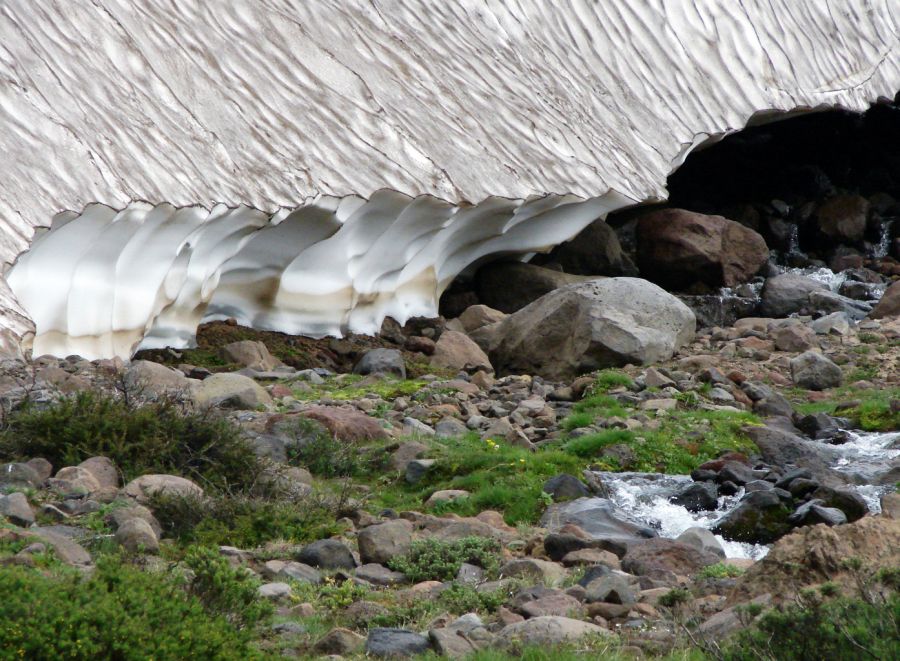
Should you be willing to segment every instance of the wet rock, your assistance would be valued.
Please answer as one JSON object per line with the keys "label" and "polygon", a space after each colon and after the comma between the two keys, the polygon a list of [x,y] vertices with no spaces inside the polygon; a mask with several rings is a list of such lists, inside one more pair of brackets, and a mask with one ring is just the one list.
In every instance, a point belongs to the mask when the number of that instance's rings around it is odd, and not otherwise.
{"label": "wet rock", "polygon": [[790,273],[785,273],[766,280],[761,296],[760,311],[762,315],[775,318],[783,318],[795,312],[800,312],[809,308],[810,303],[809,298],[810,294],[815,291],[827,291],[827,286],[815,280],[801,275]]}
{"label": "wet rock", "polygon": [[819,500],[826,507],[831,508],[835,508],[843,512],[849,522],[857,521],[867,514],[869,510],[865,499],[858,493],[849,489],[843,489],[824,486],[820,486],[811,494],[813,498]]}
{"label": "wet rock", "polygon": [[689,512],[695,512],[715,510],[717,506],[717,490],[714,484],[703,482],[696,482],[689,485],[674,496],[670,498],[671,502],[686,508]]}
{"label": "wet rock", "polygon": [[732,541],[763,544],[771,543],[789,532],[792,526],[788,519],[792,512],[775,493],[768,491],[759,491],[746,494],[737,507],[727,514],[713,526],[712,532]]}
{"label": "wet rock", "polygon": [[823,523],[829,526],[839,525],[847,523],[847,517],[840,509],[825,507],[824,502],[814,499],[803,504],[789,517],[789,521],[795,526],[812,525]]}

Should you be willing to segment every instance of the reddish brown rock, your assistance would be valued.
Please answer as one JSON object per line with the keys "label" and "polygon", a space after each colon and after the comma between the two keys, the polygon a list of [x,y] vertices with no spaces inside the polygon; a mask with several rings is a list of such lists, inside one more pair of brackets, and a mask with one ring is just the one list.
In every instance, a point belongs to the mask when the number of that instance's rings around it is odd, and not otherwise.
{"label": "reddish brown rock", "polygon": [[876,319],[900,316],[900,279],[886,289],[881,299],[869,316]]}
{"label": "reddish brown rock", "polygon": [[733,286],[746,282],[756,275],[768,259],[769,253],[764,239],[756,232],[722,216],[711,216],[678,209],[664,209],[640,217],[637,227],[638,259],[641,275],[655,282],[663,283],[668,289],[684,289],[697,282],[713,287]]}
{"label": "reddish brown rock", "polygon": [[300,415],[314,420],[322,424],[332,435],[340,440],[353,442],[388,438],[388,433],[376,419],[356,410],[346,408],[327,406],[319,406],[303,411]]}

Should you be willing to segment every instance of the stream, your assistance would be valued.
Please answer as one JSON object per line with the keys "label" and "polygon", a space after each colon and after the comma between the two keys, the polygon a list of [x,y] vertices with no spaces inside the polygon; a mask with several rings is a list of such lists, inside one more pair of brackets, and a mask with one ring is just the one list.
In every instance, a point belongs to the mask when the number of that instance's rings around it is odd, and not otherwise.
{"label": "stream", "polygon": [[[668,502],[670,498],[693,481],[689,476],[651,473],[626,473],[598,472],[597,474],[609,490],[611,499],[625,518],[656,529],[661,537],[675,538],[690,527],[712,528],[717,521],[737,506],[744,493],[743,489],[733,496],[720,496],[717,510],[693,513],[681,506]],[[851,477],[850,488],[854,489],[864,498],[872,513],[880,513],[880,497],[894,486],[880,486],[870,483],[878,473],[882,473],[900,458],[900,432],[876,433],[848,431],[849,441],[840,445],[827,445],[828,456],[832,458],[832,468]],[[748,558],[756,560],[765,556],[769,549],[767,545],[751,544],[729,541],[717,536],[728,558]]]}

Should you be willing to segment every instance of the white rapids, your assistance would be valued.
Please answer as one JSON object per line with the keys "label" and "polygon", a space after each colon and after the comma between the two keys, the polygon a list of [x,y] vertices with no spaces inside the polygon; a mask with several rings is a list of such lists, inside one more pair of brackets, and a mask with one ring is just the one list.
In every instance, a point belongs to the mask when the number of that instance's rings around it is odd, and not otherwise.
{"label": "white rapids", "polygon": [[[623,473],[599,472],[599,476],[610,492],[609,496],[625,517],[657,530],[661,537],[675,538],[690,527],[712,528],[716,522],[736,507],[744,493],[742,488],[735,496],[719,498],[717,510],[695,513],[670,502],[670,498],[692,482],[690,476],[647,473]],[[893,489],[893,485],[881,485],[868,483],[875,475],[900,460],[900,432],[880,433],[849,431],[850,441],[841,445],[828,446],[834,459],[831,467],[852,477],[856,484],[852,486],[865,500],[872,514],[880,513],[880,499],[883,494]],[[741,558],[760,559],[768,553],[769,546],[728,541],[716,535],[728,558]]]}

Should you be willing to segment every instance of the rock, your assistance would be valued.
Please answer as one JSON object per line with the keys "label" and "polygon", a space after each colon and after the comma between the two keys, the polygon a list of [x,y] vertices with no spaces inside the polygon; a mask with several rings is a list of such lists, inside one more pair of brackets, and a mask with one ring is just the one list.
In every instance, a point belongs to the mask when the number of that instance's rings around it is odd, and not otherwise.
{"label": "rock", "polygon": [[34,468],[25,463],[8,463],[0,466],[0,487],[27,488],[38,488],[43,484],[44,480]]}
{"label": "rock", "polygon": [[[454,659],[466,658],[478,651],[479,647],[469,634],[470,633],[453,627],[438,629],[430,629],[429,638],[436,652],[443,657]],[[481,629],[487,639],[491,636],[486,629]]]}
{"label": "rock", "polygon": [[461,421],[452,417],[444,417],[435,425],[434,430],[436,436],[441,437],[450,438],[465,434],[468,430],[467,426]]}
{"label": "rock", "polygon": [[610,500],[601,498],[580,498],[572,501],[550,505],[541,518],[540,525],[553,533],[568,525],[578,526],[585,535],[580,544],[569,546],[564,543],[568,540],[548,537],[545,540],[545,548],[551,558],[561,558],[569,551],[591,547],[590,541],[603,542],[601,547],[622,557],[629,545],[656,536],[655,531],[616,517],[616,506]]}
{"label": "rock", "polygon": [[828,199],[817,208],[815,214],[820,229],[824,234],[833,239],[855,243],[861,242],[864,236],[869,212],[869,201],[861,195],[838,195]]}
{"label": "rock", "polygon": [[372,563],[368,563],[358,567],[355,574],[356,578],[378,586],[384,587],[397,585],[406,581],[406,576],[400,572],[393,571],[380,564]]}
{"label": "rock", "polygon": [[133,517],[124,521],[118,528],[115,534],[115,539],[117,543],[128,551],[134,553],[140,552],[155,553],[159,552],[159,541],[157,535],[149,523],[141,518]]}
{"label": "rock", "polygon": [[809,470],[809,475],[821,484],[828,486],[839,486],[847,481],[845,476],[831,469],[830,464],[834,457],[833,453],[827,445],[808,441],[797,435],[771,426],[747,426],[744,431],[759,449],[762,460],[769,465],[782,466],[794,465]]}
{"label": "rock", "polygon": [[726,558],[726,554],[722,546],[712,533],[707,528],[691,527],[682,532],[676,539],[677,542],[717,556],[722,559]]}
{"label": "rock", "polygon": [[704,567],[721,561],[719,555],[670,539],[659,538],[649,540],[630,546],[622,561],[623,570],[639,576],[647,576],[661,580],[668,580],[678,576],[686,576],[694,574]]}
{"label": "rock", "polygon": [[544,560],[528,558],[509,561],[501,567],[500,572],[503,577],[516,578],[523,578],[529,581],[550,585],[559,585],[567,576],[566,570],[558,564]]}
{"label": "rock", "polygon": [[528,618],[547,616],[578,617],[582,614],[582,605],[578,600],[564,593],[553,593],[528,602],[522,605],[521,612]]}
{"label": "rock", "polygon": [[123,489],[124,494],[133,498],[139,503],[146,504],[152,495],[158,494],[166,496],[192,497],[199,498],[204,495],[203,489],[190,480],[178,476],[162,474],[148,474],[139,477],[128,483]]}
{"label": "rock", "polygon": [[436,490],[425,502],[425,506],[430,508],[442,503],[446,503],[461,499],[470,497],[470,492],[464,490],[454,489]]}
{"label": "rock", "polygon": [[435,367],[456,370],[463,370],[471,373],[480,370],[490,372],[494,370],[488,357],[480,346],[463,333],[448,330],[441,334],[436,344],[435,351],[430,360],[430,364]]}
{"label": "rock", "polygon": [[820,500],[824,507],[835,508],[843,512],[849,522],[853,522],[860,519],[868,513],[869,509],[865,500],[858,492],[848,489],[834,488],[826,486],[820,486],[810,495],[815,499]]}
{"label": "rock", "polygon": [[55,477],[48,480],[48,484],[57,491],[64,494],[77,494],[88,495],[96,493],[100,491],[101,485],[90,471],[84,468],[73,466],[61,468],[57,473]]}
{"label": "rock", "polygon": [[900,493],[892,492],[881,495],[880,504],[883,517],[896,520],[900,520]]}
{"label": "rock", "polygon": [[830,291],[814,291],[809,294],[810,311],[839,314],[853,320],[861,320],[871,313],[873,306],[868,302],[851,299]]}
{"label": "rock", "polygon": [[154,362],[141,360],[131,361],[126,369],[123,378],[124,385],[132,394],[144,397],[156,398],[167,396],[188,396],[198,382],[187,378],[181,371]]}
{"label": "rock", "polygon": [[819,525],[801,527],[777,541],[766,556],[752,566],[739,578],[729,601],[739,603],[757,595],[769,592],[781,600],[791,599],[796,591],[805,586],[817,585],[827,581],[833,581],[843,588],[858,590],[859,572],[849,569],[846,563],[847,558],[858,558],[864,575],[872,575],[881,568],[895,568],[900,565],[900,520],[867,516],[853,523],[832,527]]}
{"label": "rock", "polygon": [[479,328],[502,321],[508,314],[481,304],[469,306],[458,318],[467,333]]}
{"label": "rock", "polygon": [[289,584],[281,582],[265,583],[258,588],[257,593],[260,598],[275,601],[285,600],[291,597],[292,593],[292,589]]}
{"label": "rock", "polygon": [[591,276],[574,275],[536,265],[531,263],[498,261],[489,263],[478,269],[475,276],[475,285],[479,301],[497,310],[508,314],[518,311],[548,293],[567,285],[591,279]]}
{"label": "rock", "polygon": [[721,216],[711,216],[678,209],[664,209],[643,215],[638,219],[636,232],[638,265],[643,276],[670,289],[684,289],[697,281],[711,287],[732,287],[750,280],[767,262],[769,255],[765,240],[756,232],[738,223]]}
{"label": "rock", "polygon": [[756,475],[750,467],[743,463],[738,461],[725,461],[720,469],[718,473],[717,479],[720,483],[731,482],[739,486],[742,486],[756,479]]}
{"label": "rock", "polygon": [[561,560],[562,564],[567,567],[603,565],[612,569],[620,569],[620,560],[615,554],[605,550],[590,548],[583,548],[566,553]]}
{"label": "rock", "polygon": [[771,491],[757,491],[745,494],[738,506],[717,522],[712,529],[712,533],[721,535],[727,540],[759,544],[767,544],[773,542],[789,532],[792,526],[788,519],[792,511],[787,508],[778,495]]}
{"label": "rock", "polygon": [[879,319],[900,316],[900,280],[897,280],[887,288],[878,303],[872,311],[869,316],[874,319]]}
{"label": "rock", "polygon": [[410,336],[404,343],[404,348],[408,351],[421,353],[429,356],[433,354],[435,349],[435,342],[431,338],[420,336]]}
{"label": "rock", "polygon": [[333,539],[323,539],[314,542],[304,547],[297,553],[296,558],[299,562],[322,569],[352,569],[356,568],[356,562],[350,550],[343,542]]}
{"label": "rock", "polygon": [[774,341],[776,350],[788,352],[800,352],[805,351],[817,345],[816,338],[816,333],[809,327],[797,325],[792,325],[781,328],[776,332]]}
{"label": "rock", "polygon": [[853,325],[849,316],[843,312],[836,312],[812,321],[809,326],[812,331],[819,335],[832,335],[845,336],[849,334]]}
{"label": "rock", "polygon": [[378,420],[354,409],[332,406],[315,406],[300,413],[301,416],[309,418],[320,423],[336,438],[341,441],[354,442],[385,439],[389,436]]}
{"label": "rock", "polygon": [[377,348],[366,352],[353,368],[353,374],[367,375],[371,374],[382,375],[393,375],[401,379],[406,379],[406,369],[402,353],[397,349]]}
{"label": "rock", "polygon": [[91,473],[98,483],[101,488],[117,488],[119,485],[119,475],[118,470],[112,460],[106,457],[96,456],[88,459],[80,463],[77,467],[85,469]]}
{"label": "rock", "polygon": [[647,364],[667,359],[693,338],[695,327],[694,315],[683,303],[652,283],[634,278],[611,278],[570,285],[550,293],[500,322],[497,329],[498,343],[490,355],[495,366],[500,373],[516,372],[537,375],[554,380],[569,380],[591,370],[630,363]]}
{"label": "rock", "polygon": [[316,585],[320,584],[322,580],[321,574],[314,568],[304,563],[292,561],[271,561],[266,564],[266,569],[271,575],[268,577],[279,579],[288,580]]}
{"label": "rock", "polygon": [[35,522],[35,516],[26,496],[20,492],[14,492],[4,496],[0,496],[0,516],[4,517],[11,523],[17,526],[23,527],[27,527],[31,525]]}
{"label": "rock", "polygon": [[619,276],[636,277],[638,272],[628,255],[623,252],[616,231],[600,218],[589,225],[571,240],[559,245],[545,256],[539,255],[534,258],[531,263],[545,264],[550,263],[559,264],[565,273],[598,276]]}
{"label": "rock", "polygon": [[195,388],[193,398],[195,405],[199,408],[217,407],[243,409],[255,409],[262,406],[267,406],[273,402],[270,395],[250,377],[234,373],[218,373],[206,378]]}
{"label": "rock", "polygon": [[369,630],[365,646],[365,653],[374,657],[391,658],[409,657],[427,652],[431,649],[429,639],[412,631],[393,628],[374,628]]}
{"label": "rock", "polygon": [[82,546],[73,540],[55,531],[45,528],[30,528],[28,532],[32,535],[48,545],[53,549],[55,557],[65,564],[73,566],[87,566],[91,564],[91,556]]}
{"label": "rock", "polygon": [[[45,459],[41,458],[33,458],[24,463],[25,465],[34,470],[38,474],[40,482],[38,484],[42,483],[52,475],[53,471],[53,467],[51,463]],[[0,478],[0,484],[2,484],[2,478]]]}
{"label": "rock", "polygon": [[585,601],[589,603],[602,602],[626,605],[634,604],[637,600],[634,591],[622,575],[618,574],[609,574],[592,580],[585,585]]}
{"label": "rock", "polygon": [[423,479],[431,467],[435,465],[436,460],[430,459],[417,459],[408,462],[405,471],[405,479],[408,484],[416,484]]}
{"label": "rock", "polygon": [[788,519],[794,526],[810,525],[814,525],[822,523],[829,526],[840,525],[847,523],[847,516],[840,510],[835,508],[825,507],[823,502],[815,499],[813,499],[800,506]]}
{"label": "rock", "polygon": [[706,482],[696,482],[689,485],[674,496],[670,498],[670,502],[684,507],[691,512],[709,511],[717,509],[717,490],[714,484]]}
{"label": "rock", "polygon": [[392,558],[405,554],[409,549],[412,542],[411,530],[412,526],[407,520],[394,520],[366,527],[358,533],[358,542],[360,558],[363,563],[372,563],[385,564]]}
{"label": "rock", "polygon": [[272,356],[264,343],[257,341],[245,340],[230,343],[221,347],[221,355],[227,362],[236,364],[260,372],[270,372],[283,363]]}
{"label": "rock", "polygon": [[313,650],[320,655],[350,655],[361,650],[365,644],[366,639],[362,636],[348,629],[342,628],[334,628],[314,644]]}
{"label": "rock", "polygon": [[595,637],[608,637],[614,635],[607,629],[593,624],[570,618],[554,616],[544,616],[530,619],[505,626],[497,635],[497,644],[502,647],[519,646],[551,646],[569,642],[573,642],[588,636]]}
{"label": "rock", "polygon": [[124,507],[120,507],[112,510],[108,518],[115,529],[122,527],[125,523],[131,519],[141,519],[147,523],[157,538],[161,537],[162,531],[162,527],[149,509],[141,505],[135,505]]}
{"label": "rock", "polygon": [[760,313],[764,316],[776,318],[783,318],[795,312],[801,312],[808,309],[810,305],[809,297],[812,292],[829,290],[823,283],[801,275],[790,273],[785,273],[766,280],[761,296]]}
{"label": "rock", "polygon": [[543,486],[543,492],[551,495],[554,501],[558,502],[590,496],[590,492],[585,484],[575,476],[568,474],[560,474],[549,479]]}
{"label": "rock", "polygon": [[824,390],[841,385],[843,377],[840,367],[820,353],[808,351],[790,360],[790,364],[792,380],[799,387],[811,390]]}

